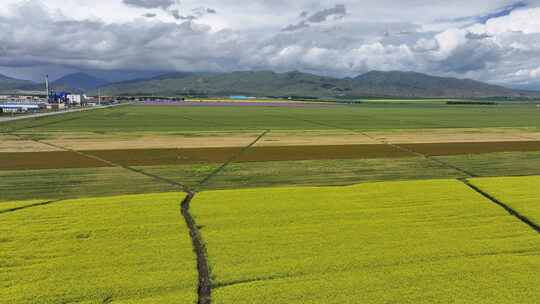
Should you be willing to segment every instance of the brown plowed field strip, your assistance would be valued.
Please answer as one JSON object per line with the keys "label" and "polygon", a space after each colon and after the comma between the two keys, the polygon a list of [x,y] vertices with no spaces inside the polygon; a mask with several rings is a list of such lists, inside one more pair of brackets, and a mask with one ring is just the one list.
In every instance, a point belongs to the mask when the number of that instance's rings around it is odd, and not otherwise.
{"label": "brown plowed field strip", "polygon": [[169,165],[193,164],[202,163],[222,163],[226,161],[241,150],[241,147],[224,147],[222,148],[202,148],[180,149],[144,149],[122,150],[84,151],[85,153],[99,157],[121,165],[128,166]]}
{"label": "brown plowed field strip", "polygon": [[106,167],[110,166],[98,160],[88,158],[71,151],[50,151],[48,152],[35,152],[13,153],[0,153],[0,170],[27,170],[67,168],[85,168]]}
{"label": "brown plowed field strip", "polygon": [[385,158],[390,158],[414,156],[413,154],[398,150],[388,145],[372,144],[364,144],[362,145],[335,145],[313,146],[285,146],[253,147],[247,151],[236,160],[240,162],[281,161],[304,160],[339,159]]}
{"label": "brown plowed field strip", "polygon": [[[540,151],[540,141],[519,141],[511,142],[505,141],[503,142],[431,143],[411,144],[400,144],[403,150],[398,149],[386,144],[338,145],[303,146],[254,146],[247,150],[238,157],[237,162],[291,161],[298,160],[322,160],[345,159],[384,158],[413,157],[415,154],[406,150],[430,156],[477,154],[500,152],[519,152]],[[106,150],[80,151],[123,166],[179,165],[186,164],[223,163],[241,151],[242,147],[222,147],[218,148],[155,149]],[[50,151],[46,152],[0,153],[0,170],[50,169],[59,168],[80,168],[101,167],[108,166],[103,162],[82,156],[72,151]]]}
{"label": "brown plowed field strip", "polygon": [[540,141],[505,141],[501,142],[483,142],[449,143],[427,143],[405,144],[398,144],[402,147],[423,154],[431,156],[446,156],[453,155],[476,154],[503,152],[521,152],[540,151]]}

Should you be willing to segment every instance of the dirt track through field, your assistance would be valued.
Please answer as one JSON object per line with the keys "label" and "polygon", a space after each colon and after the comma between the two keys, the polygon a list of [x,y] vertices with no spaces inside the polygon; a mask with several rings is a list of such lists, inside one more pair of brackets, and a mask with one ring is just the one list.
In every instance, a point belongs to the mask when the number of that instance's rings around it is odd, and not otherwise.
{"label": "dirt track through field", "polygon": [[79,151],[74,150],[61,146],[57,145],[31,138],[27,138],[23,136],[13,133],[9,133],[11,134],[25,140],[31,140],[35,142],[51,146],[73,154],[81,156],[88,159],[103,163],[106,166],[115,167],[119,167],[132,172],[144,175],[159,181],[167,183],[173,186],[180,187],[184,191],[189,191],[188,187],[180,183],[160,176],[145,172],[145,171],[127,166],[115,163],[97,156]]}
{"label": "dirt track through field", "polygon": [[217,123],[215,122],[198,119],[194,119],[188,116],[180,116],[184,119],[190,121],[206,124],[212,126],[218,126],[237,127],[237,125],[235,124],[224,123],[222,122]]}
{"label": "dirt track through field", "polygon": [[[156,175],[145,172],[141,170],[122,165],[117,164],[108,160],[89,154],[34,139],[30,140],[66,151],[72,152],[90,159],[96,160],[113,167],[120,167],[127,170],[150,177],[156,180],[180,187],[183,191],[187,193],[186,197],[181,203],[181,213],[189,230],[189,232],[197,262],[198,278],[198,304],[211,304],[211,285],[210,270],[206,255],[206,249],[200,233],[195,221],[189,211],[190,203],[195,194],[187,186],[172,180]],[[0,212],[0,214],[40,206],[46,205],[61,201],[61,200],[52,201],[13,208],[8,209]],[[265,131],[257,139],[244,149],[248,149],[253,145],[269,131]],[[231,158],[228,162],[224,163],[221,168],[223,168],[235,159]],[[21,138],[28,139],[20,135],[10,132],[8,133]],[[206,179],[207,180],[220,171],[216,171],[209,175]],[[113,298],[108,298],[104,302],[110,302]]]}
{"label": "dirt track through field", "polygon": [[[212,285],[211,278],[211,270],[208,261],[206,248],[202,236],[196,223],[189,210],[190,208],[190,203],[196,194],[192,191],[187,191],[187,195],[181,204],[182,214],[189,229],[193,247],[197,259],[198,279],[198,304],[210,304],[211,302]],[[215,170],[198,183],[198,187],[199,187],[205,184],[222,171],[239,157],[246,151],[251,148],[270,131],[268,129],[262,133],[252,142],[250,144],[239,151]]]}
{"label": "dirt track through field", "polygon": [[436,159],[424,153],[418,152],[410,148],[404,147],[401,145],[396,144],[387,142],[386,140],[382,140],[362,131],[350,128],[343,127],[325,123],[321,123],[316,121],[307,120],[303,119],[298,120],[316,124],[331,127],[338,129],[346,130],[358,133],[370,139],[393,148],[400,151],[413,155],[422,157],[428,160],[436,163],[441,166],[455,170],[464,174],[469,177],[476,177],[476,174],[469,172],[466,170],[453,165],[447,163],[438,159]]}
{"label": "dirt track through field", "polygon": [[210,268],[207,259],[207,252],[198,227],[189,210],[191,202],[195,195],[195,192],[188,192],[186,197],[181,204],[181,212],[187,225],[192,242],[193,249],[196,256],[198,275],[198,304],[211,304],[211,290],[212,288],[211,283]]}
{"label": "dirt track through field", "polygon": [[540,233],[540,226],[525,216],[521,214],[508,205],[489,194],[471,183],[466,179],[458,179],[463,183],[470,188],[492,202],[498,205],[504,209],[510,214],[529,226],[530,228],[534,230],[538,233]]}
{"label": "dirt track through field", "polygon": [[51,200],[53,201],[49,201],[31,204],[17,207],[7,209],[3,210],[0,210],[0,214],[9,213],[17,211],[26,209],[31,208],[37,207],[44,206],[60,202],[63,200]]}
{"label": "dirt track through field", "polygon": [[[19,131],[25,130],[42,127],[45,126],[57,124],[70,121],[81,119],[90,115],[85,115],[83,116],[75,117],[57,120],[50,122],[39,124],[21,127],[19,128],[11,129],[4,131],[0,132],[3,133],[8,134]],[[35,120],[38,120],[42,118],[44,118],[47,116],[43,117],[35,118]]]}
{"label": "dirt track through field", "polygon": [[428,160],[434,162],[443,167],[445,167],[450,168],[463,174],[465,174],[465,176],[472,177],[477,177],[477,175],[476,174],[464,169],[435,158],[429,155],[415,151],[409,148],[400,145],[389,143],[386,144],[393,146],[398,149],[409,152],[416,155]]}
{"label": "dirt track through field", "polygon": [[[196,256],[198,275],[198,304],[211,304],[211,288],[210,269],[207,260],[205,246],[198,228],[194,219],[189,212],[190,203],[195,194],[187,186],[172,180],[137,169],[126,166],[120,165],[93,155],[87,154],[64,147],[32,139],[34,141],[53,146],[61,149],[82,155],[82,156],[102,162],[110,166],[122,168],[154,179],[163,182],[180,187],[183,191],[187,193],[186,197],[181,203],[181,213],[189,230],[190,237],[192,241],[192,245]],[[53,201],[8,209],[0,212],[0,214],[38,206],[48,205],[61,200]],[[22,137],[22,136],[14,134],[15,136]],[[261,138],[265,133],[258,137]]]}
{"label": "dirt track through field", "polygon": [[[211,304],[211,283],[210,268],[207,260],[206,249],[199,230],[194,219],[189,211],[190,203],[195,195],[193,191],[183,184],[152,174],[125,165],[119,164],[95,155],[85,152],[75,150],[62,146],[31,138],[27,138],[19,134],[15,134],[13,130],[6,133],[22,139],[29,140],[59,149],[63,152],[68,152],[96,161],[100,162],[107,166],[116,167],[120,167],[133,172],[147,176],[152,178],[181,188],[187,195],[185,199],[181,202],[181,213],[189,230],[190,236],[194,251],[196,255],[198,275],[198,304]],[[199,183],[199,187],[207,182],[254,145],[271,130],[266,130],[247,146],[237,151],[218,168],[212,172],[204,179]],[[6,210],[0,213],[9,212],[42,205],[50,204],[56,201],[50,201],[52,202],[40,203]]]}
{"label": "dirt track through field", "polygon": [[219,167],[202,180],[198,185],[198,187],[205,185],[208,181],[221,172],[230,164],[239,158],[251,148],[260,140],[267,134],[271,131],[267,130],[262,133],[252,142],[247,146],[243,148],[231,157]]}

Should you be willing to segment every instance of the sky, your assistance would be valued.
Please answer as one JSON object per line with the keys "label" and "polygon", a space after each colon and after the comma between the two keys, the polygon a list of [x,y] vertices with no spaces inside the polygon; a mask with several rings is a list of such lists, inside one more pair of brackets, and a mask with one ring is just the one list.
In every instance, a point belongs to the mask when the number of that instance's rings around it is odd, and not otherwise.
{"label": "sky", "polygon": [[72,0],[0,0],[0,74],[39,81],[47,73],[54,79],[69,73],[86,70],[135,71],[148,72],[190,71],[223,72],[246,70],[300,71],[335,77],[351,77],[373,70],[417,71],[434,75],[474,79],[514,87],[540,89],[540,0],[517,1],[507,0],[376,0],[343,0],[339,1],[313,0]]}

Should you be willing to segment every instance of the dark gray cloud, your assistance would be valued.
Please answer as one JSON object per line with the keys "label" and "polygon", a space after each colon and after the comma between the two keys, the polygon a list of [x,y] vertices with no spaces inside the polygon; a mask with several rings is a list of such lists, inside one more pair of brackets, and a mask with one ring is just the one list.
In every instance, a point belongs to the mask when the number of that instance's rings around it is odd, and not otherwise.
{"label": "dark gray cloud", "polygon": [[335,7],[321,10],[314,13],[310,15],[308,12],[304,11],[300,13],[300,16],[303,20],[298,23],[289,25],[282,29],[282,31],[294,31],[306,28],[315,23],[321,23],[326,21],[330,18],[333,18],[335,20],[340,19],[346,16],[347,12],[346,6],[342,4],[335,5]]}
{"label": "dark gray cloud", "polygon": [[175,10],[170,10],[169,12],[175,19],[180,20],[194,20],[198,19],[198,17],[191,15],[181,15],[179,10],[177,9],[173,9]]}
{"label": "dark gray cloud", "polygon": [[486,39],[491,37],[493,36],[487,35],[489,34],[483,33],[478,34],[476,33],[469,32],[466,34],[466,38],[472,40],[479,40]]}
{"label": "dark gray cloud", "polygon": [[170,13],[175,19],[180,20],[190,20],[190,21],[199,19],[209,14],[217,14],[217,11],[214,9],[203,7],[199,7],[191,10],[191,14],[187,15],[181,15],[179,10],[175,9],[169,10]]}
{"label": "dark gray cloud", "polygon": [[486,68],[488,64],[499,61],[505,51],[495,44],[490,42],[485,42],[478,40],[469,40],[469,41],[458,47],[447,57],[434,63],[434,69],[445,72],[461,74],[481,70]]}
{"label": "dark gray cloud", "polygon": [[485,14],[469,16],[461,17],[446,19],[442,19],[442,21],[460,22],[471,23],[485,23],[489,20],[494,18],[503,17],[511,14],[513,11],[527,7],[530,4],[526,1],[517,1],[506,6],[494,9],[494,10]]}
{"label": "dark gray cloud", "polygon": [[342,4],[338,4],[333,8],[325,9],[317,12],[313,14],[307,18],[307,21],[313,23],[320,23],[325,21],[329,18],[332,17],[336,19],[343,18],[347,13],[346,7]]}
{"label": "dark gray cloud", "polygon": [[157,14],[153,13],[146,13],[142,15],[143,17],[148,18],[153,18],[157,16]]}
{"label": "dark gray cloud", "polygon": [[301,21],[301,22],[297,24],[293,24],[289,25],[282,29],[282,31],[295,31],[300,29],[309,27],[310,25],[304,21]]}
{"label": "dark gray cloud", "polygon": [[154,8],[167,9],[177,4],[179,2],[176,0],[122,0],[123,3],[130,6],[143,8],[152,9]]}

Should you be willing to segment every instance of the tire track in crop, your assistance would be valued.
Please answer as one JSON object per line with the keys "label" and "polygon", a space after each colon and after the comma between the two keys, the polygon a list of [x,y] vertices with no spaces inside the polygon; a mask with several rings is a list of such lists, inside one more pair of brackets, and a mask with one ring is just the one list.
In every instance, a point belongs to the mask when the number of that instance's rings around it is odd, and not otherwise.
{"label": "tire track in crop", "polygon": [[[478,177],[476,174],[467,170],[451,164],[443,161],[432,156],[415,151],[396,144],[390,143],[384,140],[380,140],[376,139],[380,142],[393,147],[402,151],[405,151],[423,158],[436,163],[444,167],[450,168],[463,174],[468,177],[472,178],[473,177]],[[366,136],[370,137],[372,136],[370,136],[366,134]]]}
{"label": "tire track in crop", "polygon": [[[163,177],[146,172],[142,170],[118,164],[102,158],[65,147],[34,139],[29,140],[81,155],[85,157],[97,160],[114,167],[119,167],[169,184],[175,186],[179,187],[188,194],[181,204],[181,213],[188,228],[194,251],[196,255],[198,274],[198,304],[211,304],[211,287],[210,270],[206,256],[206,249],[200,233],[195,221],[189,211],[190,203],[195,194],[185,185]],[[28,206],[9,209],[0,213],[8,212],[32,207],[45,205],[53,202],[40,203]],[[103,303],[111,303],[112,297],[103,300]],[[26,138],[18,134],[11,134],[20,138]]]}
{"label": "tire track in crop", "polygon": [[262,133],[253,141],[247,146],[243,147],[240,151],[232,156],[225,162],[222,165],[212,172],[207,176],[198,184],[198,188],[204,185],[211,179],[218,174],[223,171],[226,167],[237,159],[249,149],[255,145],[258,142],[266,135],[271,131],[267,130]]}
{"label": "tire track in crop", "polygon": [[235,124],[232,124],[220,122],[215,122],[198,119],[195,119],[188,116],[181,116],[182,118],[186,120],[195,122],[202,123],[215,127],[221,126],[230,127],[234,127],[238,128],[239,127]]}
{"label": "tire track in crop", "polygon": [[[190,212],[190,204],[195,195],[197,190],[192,191],[188,189],[186,198],[181,202],[181,212],[188,227],[193,248],[196,255],[198,275],[198,304],[210,304],[212,300],[211,296],[212,292],[211,270],[209,266],[206,247],[202,237],[202,235],[193,217]],[[233,162],[246,151],[256,144],[261,139],[271,131],[267,130],[262,133],[253,141],[249,145],[244,147],[237,153],[230,158],[218,168],[212,172],[201,181],[199,183],[197,188],[202,186],[215,176],[224,170],[227,166]]]}
{"label": "tire track in crop", "polygon": [[18,121],[27,120],[39,121],[48,118],[53,117],[58,115],[73,114],[75,115],[80,114],[84,114],[79,116],[68,118],[56,120],[49,122],[17,128],[4,130],[0,131],[0,133],[7,134],[14,132],[19,131],[36,128],[44,126],[52,125],[64,122],[76,120],[91,116],[91,113],[86,114],[85,112],[89,112],[93,110],[110,110],[120,106],[130,105],[130,103],[123,104],[109,106],[105,106],[94,108],[89,108],[83,109],[76,111],[54,112],[55,114],[41,116],[35,117],[28,117],[10,121],[0,122],[0,125]]}
{"label": "tire track in crop", "polygon": [[181,204],[181,213],[189,230],[190,237],[192,241],[193,249],[196,255],[198,276],[198,304],[211,304],[211,297],[212,287],[209,263],[208,263],[206,247],[202,239],[201,234],[195,221],[189,210],[191,202],[195,195],[195,192],[187,192],[187,195]]}
{"label": "tire track in crop", "polygon": [[433,162],[441,166],[452,169],[463,174],[467,177],[471,178],[474,177],[478,177],[476,174],[467,170],[448,163],[436,158],[429,155],[418,152],[411,149],[406,148],[397,144],[391,143],[385,140],[382,140],[365,132],[351,128],[343,127],[311,120],[303,119],[296,119],[298,120],[322,126],[330,127],[335,129],[339,129],[346,130],[360,134],[372,140],[391,147],[397,150],[413,155],[418,156]]}
{"label": "tire track in crop", "polygon": [[466,179],[459,179],[461,182],[485,198],[496,204],[506,210],[510,214],[518,219],[527,225],[538,233],[540,233],[540,226],[531,220],[500,200],[483,190]]}
{"label": "tire track in crop", "polygon": [[44,206],[56,203],[63,201],[64,200],[51,200],[53,201],[49,201],[31,204],[18,207],[10,208],[8,209],[0,210],[0,214],[10,213],[26,209],[31,208],[37,207]]}
{"label": "tire track in crop", "polygon": [[[188,228],[194,251],[196,255],[198,274],[198,304],[211,304],[211,293],[212,287],[209,263],[207,258],[206,249],[203,239],[194,219],[189,210],[191,201],[196,194],[187,186],[172,180],[167,179],[160,176],[148,173],[131,167],[118,164],[91,154],[89,154],[62,146],[31,138],[27,138],[33,141],[67,151],[73,152],[85,157],[100,161],[110,166],[123,168],[170,184],[181,188],[187,195],[181,204],[181,213]],[[198,185],[202,185],[210,180],[214,176],[219,173],[246,151],[254,145],[267,134],[271,130],[267,130],[262,133],[252,142],[247,146],[242,149],[204,179]],[[11,134],[22,139],[28,139],[20,134],[13,133]]]}
{"label": "tire track in crop", "polygon": [[[6,134],[10,134],[14,132],[20,131],[47,126],[61,123],[71,121],[78,120],[86,117],[90,115],[85,115],[83,116],[73,117],[64,119],[56,120],[55,121],[38,124],[11,129],[5,130],[6,131],[1,131],[0,133]],[[44,116],[46,117],[41,117],[44,118],[49,116]]]}
{"label": "tire track in crop", "polygon": [[[206,254],[206,248],[196,223],[189,211],[190,203],[195,195],[195,193],[185,185],[169,179],[127,166],[121,165],[94,155],[72,149],[33,138],[14,133],[19,130],[34,128],[34,127],[48,125],[82,118],[86,116],[60,120],[43,124],[30,126],[4,132],[22,139],[26,139],[66,151],[72,152],[91,159],[97,160],[113,167],[118,167],[167,183],[171,185],[180,187],[187,195],[181,204],[181,213],[188,228],[194,251],[196,255],[198,275],[198,304],[211,304],[211,287],[210,270]],[[268,130],[259,135],[250,145],[245,147],[235,156],[230,159],[215,171],[205,178],[204,182],[206,182],[211,178],[216,175],[245,151],[251,147],[270,131]],[[58,200],[7,209],[0,212],[0,214],[40,206],[46,205],[61,201],[62,200]],[[108,303],[112,301],[112,297],[108,297],[103,300],[103,303]]]}
{"label": "tire track in crop", "polygon": [[122,168],[129,171],[149,177],[155,180],[166,183],[175,187],[178,187],[182,189],[182,191],[190,191],[189,187],[183,184],[170,179],[165,178],[157,175],[146,172],[140,169],[138,169],[128,166],[119,164],[97,156],[87,153],[76,150],[66,147],[35,139],[28,137],[28,138],[19,134],[14,133],[10,133],[10,134],[22,139],[29,140],[52,147],[77,154],[87,158],[99,161],[111,167],[117,167]]}
{"label": "tire track in crop", "polygon": [[[32,141],[67,151],[73,152],[88,158],[97,160],[114,167],[119,167],[154,179],[160,181],[165,182],[171,185],[180,187],[187,195],[185,199],[181,202],[181,213],[188,228],[194,251],[196,255],[198,274],[198,304],[211,304],[211,287],[210,270],[206,256],[206,249],[200,233],[195,221],[189,211],[190,203],[195,194],[187,186],[172,180],[137,169],[131,167],[118,164],[102,158],[65,147],[34,139]],[[50,202],[40,203],[22,207],[13,208],[0,212],[0,214],[37,206],[42,206],[56,202],[55,200]],[[102,303],[109,303],[113,298],[106,298]],[[25,139],[25,137],[17,134],[12,135]]]}

